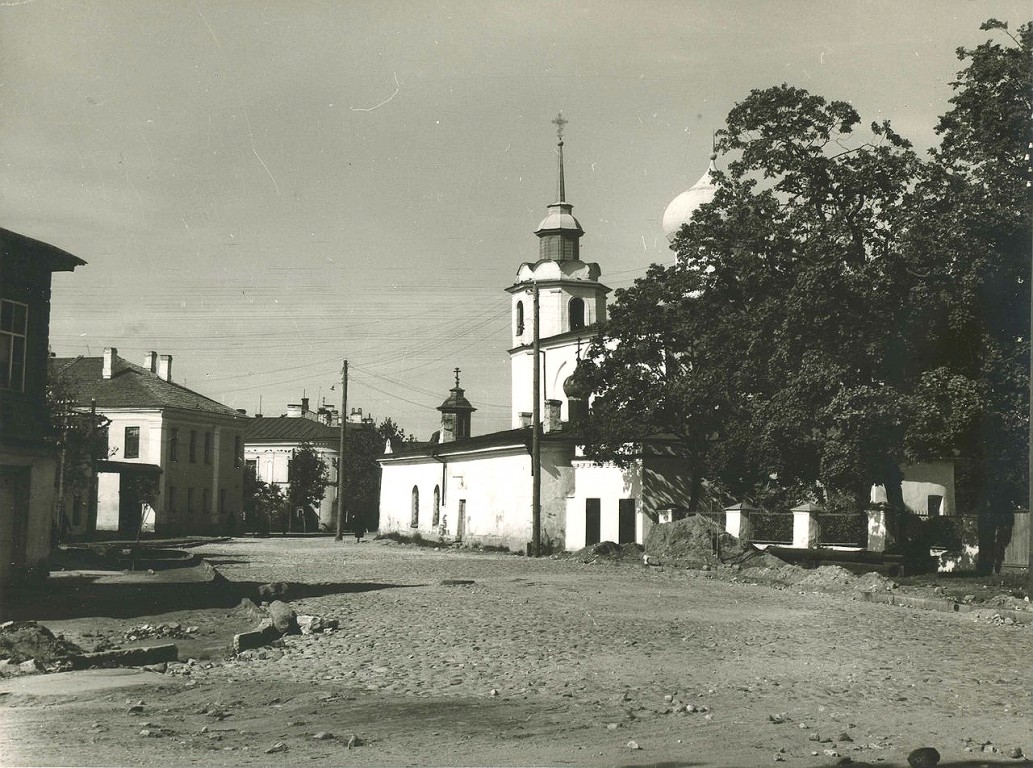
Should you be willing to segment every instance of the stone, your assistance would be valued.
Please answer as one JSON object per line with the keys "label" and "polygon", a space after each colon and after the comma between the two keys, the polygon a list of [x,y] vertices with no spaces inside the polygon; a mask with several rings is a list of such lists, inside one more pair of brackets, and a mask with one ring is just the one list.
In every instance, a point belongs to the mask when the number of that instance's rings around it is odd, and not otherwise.
{"label": "stone", "polygon": [[775,753],[773,758],[775,762],[781,762],[785,761],[785,757],[780,753]]}
{"label": "stone", "polygon": [[284,743],[278,741],[270,747],[265,750],[265,753],[268,754],[280,753],[288,751],[288,746]]}
{"label": "stone", "polygon": [[273,640],[279,637],[280,633],[269,621],[262,623],[258,629],[248,632],[241,633],[234,636],[233,643],[233,649],[235,653],[241,653],[244,651],[261,648],[267,645]]}
{"label": "stone", "polygon": [[289,591],[289,585],[284,582],[274,582],[260,585],[257,590],[258,594],[262,601],[270,603],[286,596]]}
{"label": "stone", "polygon": [[269,604],[268,610],[273,626],[282,634],[300,634],[300,632],[295,611],[282,601],[276,600]]}
{"label": "stone", "polygon": [[607,731],[608,730],[615,730],[619,728],[620,727],[619,723],[613,722],[606,724]]}
{"label": "stone", "polygon": [[22,662],[17,665],[20,674],[35,674],[43,670],[43,665],[36,659],[29,659]]}
{"label": "stone", "polygon": [[923,747],[914,750],[908,754],[907,761],[911,768],[934,768],[940,762],[940,754],[934,747]]}
{"label": "stone", "polygon": [[1016,746],[1010,749],[1008,753],[1008,757],[1014,759],[1021,759],[1025,756],[1021,747]]}
{"label": "stone", "polygon": [[347,744],[347,748],[351,749],[354,747],[361,746],[362,742],[360,738],[355,735],[351,735],[348,739]]}
{"label": "stone", "polygon": [[841,732],[837,738],[837,741],[842,742],[852,742],[853,740],[849,733],[845,732]]}
{"label": "stone", "polygon": [[635,740],[629,740],[625,745],[628,749],[633,751],[642,749],[640,745]]}
{"label": "stone", "polygon": [[74,655],[69,657],[71,669],[78,670],[94,667],[103,667],[148,666],[178,661],[178,647],[172,643],[163,645],[102,651]]}
{"label": "stone", "polygon": [[316,740],[329,740],[334,738],[333,734],[329,732],[321,731],[314,734],[312,738]]}

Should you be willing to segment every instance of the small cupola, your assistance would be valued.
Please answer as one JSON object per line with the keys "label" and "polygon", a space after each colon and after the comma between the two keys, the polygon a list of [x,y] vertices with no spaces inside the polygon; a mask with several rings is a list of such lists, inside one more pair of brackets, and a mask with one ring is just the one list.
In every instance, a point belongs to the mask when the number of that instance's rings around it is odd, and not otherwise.
{"label": "small cupola", "polygon": [[471,415],[476,409],[465,397],[465,392],[460,386],[460,370],[457,366],[454,370],[455,378],[455,385],[450,391],[449,397],[437,408],[441,413],[441,428],[438,442],[445,443],[470,437],[471,429]]}

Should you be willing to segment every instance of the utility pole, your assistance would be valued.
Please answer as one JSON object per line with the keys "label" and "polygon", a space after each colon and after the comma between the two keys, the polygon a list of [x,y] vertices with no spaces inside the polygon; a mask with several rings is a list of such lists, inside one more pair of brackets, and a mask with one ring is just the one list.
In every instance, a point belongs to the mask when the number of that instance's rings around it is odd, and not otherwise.
{"label": "utility pole", "polygon": [[532,553],[534,557],[541,557],[541,461],[540,428],[541,411],[540,398],[540,309],[538,284],[534,281],[533,288],[533,382],[532,427],[532,535]]}
{"label": "utility pole", "polygon": [[[1029,426],[1029,498],[1027,504],[1027,513],[1028,535],[1027,545],[1028,549],[1027,596],[1033,601],[1033,346],[1031,346],[1029,358],[1030,415]],[[1030,318],[1031,330],[1033,332],[1033,284],[1031,284]]]}
{"label": "utility pole", "polygon": [[337,484],[338,488],[337,507],[337,518],[336,541],[341,541],[343,537],[343,527],[345,511],[346,473],[346,436],[348,377],[348,361],[346,358],[343,362],[342,375],[342,403],[339,421],[340,428],[339,445],[338,473]]}

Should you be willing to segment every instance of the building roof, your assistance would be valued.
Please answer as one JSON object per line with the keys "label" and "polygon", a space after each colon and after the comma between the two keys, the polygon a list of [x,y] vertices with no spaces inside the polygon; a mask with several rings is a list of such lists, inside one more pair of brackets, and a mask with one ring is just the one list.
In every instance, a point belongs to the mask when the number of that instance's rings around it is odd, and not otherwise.
{"label": "building roof", "polygon": [[0,243],[5,251],[9,249],[28,255],[32,259],[44,265],[51,271],[73,271],[76,267],[87,264],[84,260],[50,244],[4,229],[0,227]]}
{"label": "building roof", "polygon": [[711,154],[709,167],[702,177],[690,188],[679,195],[667,206],[662,218],[662,227],[669,241],[673,242],[683,225],[689,222],[695,212],[700,206],[714,200],[716,189],[712,176],[716,169],[715,163],[716,155]]}
{"label": "building roof", "polygon": [[[509,446],[523,446],[530,450],[532,435],[531,426],[500,431],[442,443],[423,443],[415,445],[404,444],[400,449],[382,457],[383,460],[427,457]],[[541,434],[541,442],[573,442],[571,434],[558,431]]]}
{"label": "building roof", "polygon": [[[264,417],[250,419],[244,430],[244,443],[262,441],[305,442],[323,442],[332,440],[337,441],[340,437],[340,427],[333,427],[307,418],[282,416],[278,417]],[[346,430],[351,431],[355,425],[346,424]]]}
{"label": "building roof", "polygon": [[115,355],[112,362],[112,374],[110,379],[103,379],[103,357],[51,358],[51,377],[64,380],[81,407],[95,399],[98,409],[121,408],[137,408],[144,409],[171,408],[244,418],[238,411],[174,382],[166,381],[150,371]]}

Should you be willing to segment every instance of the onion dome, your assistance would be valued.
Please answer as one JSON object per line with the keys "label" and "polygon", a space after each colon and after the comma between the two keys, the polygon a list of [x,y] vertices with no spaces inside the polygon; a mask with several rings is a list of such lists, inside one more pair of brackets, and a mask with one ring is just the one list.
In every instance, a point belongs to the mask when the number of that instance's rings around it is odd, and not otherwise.
{"label": "onion dome", "polygon": [[691,187],[679,195],[667,206],[662,219],[662,227],[669,242],[673,242],[683,225],[689,222],[695,212],[700,206],[713,200],[716,192],[716,186],[713,181],[712,174],[716,169],[715,162],[717,154],[711,154],[709,167],[702,177]]}

